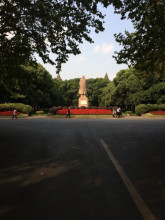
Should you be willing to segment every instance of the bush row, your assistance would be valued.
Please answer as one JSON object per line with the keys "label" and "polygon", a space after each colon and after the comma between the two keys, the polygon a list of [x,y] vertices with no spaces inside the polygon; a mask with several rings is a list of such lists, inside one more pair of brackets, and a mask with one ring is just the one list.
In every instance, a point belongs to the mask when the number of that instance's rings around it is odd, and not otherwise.
{"label": "bush row", "polygon": [[56,114],[58,110],[69,109],[67,108],[74,109],[101,109],[112,110],[113,107],[99,107],[95,106],[87,107],[83,106],[81,107],[73,106],[68,106],[70,107],[64,106],[65,107],[61,106],[57,106],[57,108],[55,105],[53,108],[52,106],[49,110],[49,113],[52,114]]}
{"label": "bush row", "polygon": [[41,115],[39,114],[44,114],[44,111],[40,110],[41,111],[36,111],[36,114]]}
{"label": "bush row", "polygon": [[33,111],[32,107],[30,105],[26,105],[22,103],[6,103],[4,104],[0,104],[0,111],[4,112],[5,111],[11,111],[15,109],[19,112],[29,114],[31,114]]}
{"label": "bush row", "polygon": [[135,111],[138,116],[140,116],[145,113],[147,113],[151,111],[165,111],[165,104],[158,105],[156,104],[141,104],[137,106],[136,105]]}

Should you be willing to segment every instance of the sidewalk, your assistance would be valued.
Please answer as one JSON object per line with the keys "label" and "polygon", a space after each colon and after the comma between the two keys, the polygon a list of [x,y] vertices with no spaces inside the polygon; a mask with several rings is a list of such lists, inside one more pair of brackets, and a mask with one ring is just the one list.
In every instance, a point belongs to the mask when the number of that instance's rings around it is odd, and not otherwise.
{"label": "sidewalk", "polygon": [[[148,116],[143,115],[141,116],[125,116],[125,115],[119,118],[114,118],[111,116],[105,115],[105,118],[103,115],[99,117],[99,115],[95,116],[96,115],[91,116],[93,115],[88,116],[90,115],[82,115],[84,116],[78,115],[73,115],[72,117],[72,114],[70,119],[111,119],[115,120],[128,119],[165,119],[165,116],[164,115],[156,116],[158,115]],[[44,115],[45,116],[40,115],[38,116],[31,116],[21,117],[16,120],[24,119],[67,119],[65,115],[59,115],[56,117]],[[8,116],[4,117],[6,116],[1,116],[0,119],[9,119],[13,120],[12,119],[12,118]],[[13,119],[14,120],[15,120],[17,119]]]}

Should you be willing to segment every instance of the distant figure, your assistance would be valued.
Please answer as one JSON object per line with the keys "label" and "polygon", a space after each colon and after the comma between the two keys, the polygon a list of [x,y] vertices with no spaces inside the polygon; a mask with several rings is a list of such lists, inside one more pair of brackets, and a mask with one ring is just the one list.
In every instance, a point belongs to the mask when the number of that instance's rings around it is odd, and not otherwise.
{"label": "distant figure", "polygon": [[70,111],[69,107],[67,113],[66,117],[69,117],[70,119]]}
{"label": "distant figure", "polygon": [[117,109],[117,117],[120,118],[121,112],[121,108],[119,106]]}
{"label": "distant figure", "polygon": [[85,76],[81,76],[83,77],[80,79],[79,85],[80,83],[79,94],[82,95],[86,95],[86,81]]}
{"label": "distant figure", "polygon": [[117,117],[116,116],[116,111],[114,107],[113,109],[113,118]]}
{"label": "distant figure", "polygon": [[12,119],[16,118],[17,120],[17,110],[15,109],[14,108],[13,113]]}

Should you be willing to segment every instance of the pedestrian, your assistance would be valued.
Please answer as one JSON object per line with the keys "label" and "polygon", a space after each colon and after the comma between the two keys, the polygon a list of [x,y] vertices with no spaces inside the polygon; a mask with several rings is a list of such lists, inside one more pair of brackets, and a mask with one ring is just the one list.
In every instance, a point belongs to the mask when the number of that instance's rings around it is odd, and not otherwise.
{"label": "pedestrian", "polygon": [[116,116],[116,111],[114,107],[113,109],[113,118],[117,117]]}
{"label": "pedestrian", "polygon": [[17,110],[15,109],[14,108],[13,113],[12,119],[16,118],[17,120]]}
{"label": "pedestrian", "polygon": [[67,113],[66,117],[69,117],[70,119],[70,109],[69,107]]}
{"label": "pedestrian", "polygon": [[121,112],[121,108],[119,106],[117,109],[117,117],[120,118]]}

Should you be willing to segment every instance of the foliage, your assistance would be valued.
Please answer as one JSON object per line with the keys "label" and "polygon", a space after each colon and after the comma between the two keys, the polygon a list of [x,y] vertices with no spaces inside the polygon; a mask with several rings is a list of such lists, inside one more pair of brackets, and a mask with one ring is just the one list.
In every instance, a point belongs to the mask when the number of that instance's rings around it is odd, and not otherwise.
{"label": "foliage", "polygon": [[29,114],[29,115],[33,112],[33,108],[29,105],[25,105],[24,104],[23,113]]}
{"label": "foliage", "polygon": [[16,109],[17,111],[23,113],[30,114],[34,111],[33,110],[31,106],[20,103],[7,103],[3,104],[0,104],[0,111],[8,111]]}
{"label": "foliage", "polygon": [[36,114],[43,114],[45,112],[43,111],[36,111]]}
{"label": "foliage", "polygon": [[77,78],[78,79],[73,79],[69,80],[59,81],[56,79],[54,79],[54,82],[59,91],[58,95],[58,103],[56,104],[61,104],[63,106],[76,106],[78,105],[78,101],[79,95],[78,96],[79,83],[79,79]]}
{"label": "foliage", "polygon": [[140,116],[142,114],[152,111],[163,110],[161,111],[165,110],[165,104],[161,105],[157,105],[153,104],[154,105],[150,104],[145,104],[147,105],[143,104],[139,104],[141,105],[136,106],[135,110],[136,114]]}
{"label": "foliage", "polygon": [[141,105],[136,106],[135,111],[138,116],[142,116],[140,115],[148,112],[149,112],[149,110],[147,106],[148,105],[143,104],[139,104]]}
{"label": "foliage", "polygon": [[100,106],[101,101],[102,97],[102,94],[103,88],[107,86],[110,81],[107,79],[99,78],[95,78],[97,79],[88,79],[87,82],[87,95],[89,103],[89,105],[94,106]]}
{"label": "foliage", "polygon": [[52,107],[49,109],[49,113],[55,115],[58,109],[56,108],[58,107]]}
{"label": "foliage", "polygon": [[[8,78],[1,78],[0,83],[0,93],[1,91],[0,103],[23,103],[31,106],[36,111],[40,110],[47,111],[52,106],[62,106],[73,108],[77,108],[79,96],[78,92],[80,79],[75,79],[60,81],[56,79],[52,79],[52,77],[39,63],[35,67],[30,65],[25,66],[21,66],[15,77],[8,80]],[[165,103],[165,82],[164,78],[158,75],[153,76],[152,79],[141,78],[135,68],[130,68],[128,69],[119,71],[113,81],[108,81],[110,80],[100,78],[92,79],[87,79],[87,95],[89,102],[90,108],[100,108],[104,107],[120,106],[124,111],[128,110],[135,111],[135,107],[140,104],[146,104],[150,103],[159,105]]]}
{"label": "foliage", "polygon": [[165,104],[160,104],[162,105],[158,105],[158,110],[160,110],[165,111]]}
{"label": "foliage", "polygon": [[[46,110],[47,109],[55,104],[60,104],[58,103],[59,97],[59,93],[58,88],[54,82],[51,75],[45,70],[42,65],[38,64],[35,66],[28,65],[24,66],[20,66],[19,70],[16,75],[9,80],[7,77],[2,79],[1,78],[0,87],[1,95],[0,102],[23,102],[24,104],[28,104],[32,106],[35,111],[38,110],[42,109]],[[20,94],[19,96],[17,95]]]}
{"label": "foliage", "polygon": [[[61,63],[65,63],[68,59],[68,54],[73,54],[75,55],[80,53],[79,44],[85,40],[91,43],[93,42],[90,33],[92,28],[98,33],[104,30],[103,25],[103,19],[104,17],[100,11],[98,6],[100,3],[105,7],[112,3],[118,7],[120,5],[120,1],[94,0],[95,1],[73,0],[63,0],[62,2],[59,0],[39,0],[35,1],[33,0],[19,1],[15,0],[9,1],[3,0],[0,4],[0,18],[1,22],[0,27],[0,60],[1,74],[10,73],[21,64],[25,64],[27,60],[35,61],[34,54],[37,53],[42,58],[44,63],[56,64],[57,72],[59,72],[61,67]],[[56,54],[56,59],[52,60],[49,56],[50,52]]]}
{"label": "foliage", "polygon": [[165,33],[165,16],[164,18],[165,10],[165,0],[154,0],[142,1],[144,0],[134,1],[129,0],[125,1],[122,1],[123,3],[122,7],[115,11],[121,14],[122,18],[123,19],[127,17],[133,22],[135,32],[131,33],[125,30],[125,35],[120,33],[115,35],[116,41],[124,47],[121,51],[117,52],[115,58],[118,63],[125,63],[133,66],[137,69],[140,70],[143,75],[149,74],[149,78],[150,77],[155,74],[164,75],[165,63],[165,43],[164,39]]}
{"label": "foliage", "polygon": [[107,86],[103,88],[101,104],[107,106],[113,106],[117,105],[122,107],[122,108],[126,110],[130,110],[134,111],[136,106],[140,104],[145,104],[149,103],[154,104],[158,104],[165,103],[165,82],[163,78],[156,76],[152,78],[152,80],[145,79],[138,76],[138,72],[133,67],[129,69],[119,71],[113,81],[114,82],[109,82]]}
{"label": "foliage", "polygon": [[25,78],[27,79],[22,82],[21,90],[25,92],[23,93],[27,96],[26,97],[24,100],[25,103],[30,103],[33,107],[33,109],[38,110],[42,109],[46,109],[53,105],[54,103],[54,99],[55,101],[58,96],[58,91],[54,84],[52,77],[39,63],[37,66],[37,68],[35,68],[31,66],[23,66],[23,70],[27,73],[25,73],[27,77]]}

